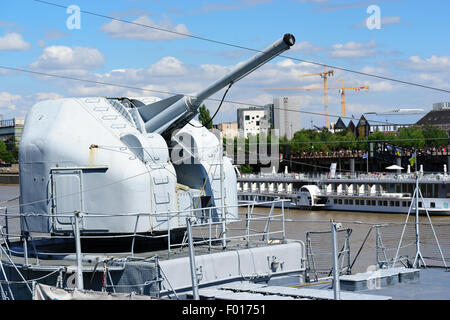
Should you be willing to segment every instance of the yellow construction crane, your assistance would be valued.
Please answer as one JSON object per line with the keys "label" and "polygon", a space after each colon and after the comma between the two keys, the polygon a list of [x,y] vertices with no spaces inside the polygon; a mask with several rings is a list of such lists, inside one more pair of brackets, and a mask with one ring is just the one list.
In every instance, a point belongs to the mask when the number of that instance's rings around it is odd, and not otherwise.
{"label": "yellow construction crane", "polygon": [[[326,88],[329,90],[338,89],[340,93],[341,97],[341,113],[343,117],[346,117],[346,90],[352,90],[359,91],[364,90],[368,91],[369,90],[369,86],[348,87],[347,88],[344,86],[343,79],[338,79],[341,83],[341,88]],[[323,90],[323,88],[296,88],[296,90],[303,90],[307,91],[318,90]],[[295,88],[290,88],[293,89]]]}
{"label": "yellow construction crane", "polygon": [[[324,95],[325,117],[325,127],[329,129],[329,124],[328,109],[329,111],[328,102],[328,79],[329,77],[334,75],[334,70],[328,70],[327,72],[327,68],[328,67],[324,66],[324,72],[318,73],[300,75],[300,77],[317,76],[321,76],[324,80],[324,88],[320,90],[324,90]],[[268,88],[264,90],[306,90],[306,89],[300,88]],[[314,89],[308,89],[309,90],[316,90]]]}
{"label": "yellow construction crane", "polygon": [[364,90],[369,91],[369,86],[361,86],[357,87],[345,88],[343,81],[343,79],[339,79],[339,80],[341,83],[340,93],[341,95],[341,108],[342,116],[345,117],[346,117],[346,107],[345,94],[346,90],[353,90],[357,91]]}
{"label": "yellow construction crane", "polygon": [[[346,90],[352,90],[359,91],[364,90],[368,91],[370,86],[348,87],[346,88],[344,85],[343,79],[338,79],[341,83],[341,88],[329,88],[327,82],[326,83],[324,88],[268,88],[265,90],[302,90],[306,91],[321,90],[325,90],[325,117],[326,117],[325,121],[327,128],[329,124],[328,119],[328,90],[338,89],[340,93],[341,97],[341,113],[343,117],[346,117]],[[323,73],[313,74],[314,75],[319,75]]]}
{"label": "yellow construction crane", "polygon": [[325,65],[324,67],[324,72],[311,74],[300,75],[300,77],[314,76],[318,75],[322,77],[324,80],[324,89],[323,87],[324,93],[324,99],[325,119],[325,127],[329,129],[329,116],[328,93],[328,77],[333,76],[334,76],[334,70],[331,70],[327,71],[327,67]]}

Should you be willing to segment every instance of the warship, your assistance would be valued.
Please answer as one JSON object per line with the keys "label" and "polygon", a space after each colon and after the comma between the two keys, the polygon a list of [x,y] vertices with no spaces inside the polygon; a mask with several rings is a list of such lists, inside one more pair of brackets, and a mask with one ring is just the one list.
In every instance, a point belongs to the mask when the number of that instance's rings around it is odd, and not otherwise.
{"label": "warship", "polygon": [[[295,37],[286,33],[282,38],[201,91],[188,96],[176,95],[162,100],[150,97],[96,97],[59,99],[39,102],[28,112],[19,151],[20,195],[18,206],[10,198],[2,202],[1,254],[0,259],[0,295],[2,300],[230,300],[238,301],[253,300],[382,300],[414,298],[440,294],[440,298],[450,298],[446,285],[448,275],[441,271],[439,285],[426,287],[435,277],[435,269],[425,271],[420,269],[428,258],[417,236],[415,260],[404,254],[402,245],[390,259],[377,259],[376,269],[353,274],[351,266],[342,262],[349,261],[348,231],[345,225],[331,221],[318,236],[332,266],[320,277],[318,250],[312,251],[311,242],[286,237],[285,201],[278,196],[266,200],[271,212],[257,213],[254,201],[238,201],[237,179],[233,162],[224,154],[221,140],[194,119],[202,102],[222,89],[229,88],[242,78],[294,45]],[[251,311],[264,313],[264,305],[260,304]]]}

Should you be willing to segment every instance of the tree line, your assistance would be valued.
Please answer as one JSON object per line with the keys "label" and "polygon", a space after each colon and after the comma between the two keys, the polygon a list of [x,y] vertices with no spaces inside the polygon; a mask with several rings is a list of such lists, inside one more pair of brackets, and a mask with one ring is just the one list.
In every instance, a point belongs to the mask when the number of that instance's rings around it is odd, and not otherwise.
{"label": "tree line", "polygon": [[14,139],[14,137],[11,137],[4,141],[0,141],[0,164],[8,164],[17,163],[18,161],[18,149]]}

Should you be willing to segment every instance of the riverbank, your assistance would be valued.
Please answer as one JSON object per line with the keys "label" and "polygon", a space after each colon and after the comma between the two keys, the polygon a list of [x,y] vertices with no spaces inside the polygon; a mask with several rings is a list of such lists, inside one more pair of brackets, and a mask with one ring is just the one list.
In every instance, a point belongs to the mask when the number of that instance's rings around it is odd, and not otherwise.
{"label": "riverbank", "polygon": [[0,172],[0,185],[19,185],[20,182],[19,177],[19,173],[17,172],[11,172],[7,173],[3,172]]}

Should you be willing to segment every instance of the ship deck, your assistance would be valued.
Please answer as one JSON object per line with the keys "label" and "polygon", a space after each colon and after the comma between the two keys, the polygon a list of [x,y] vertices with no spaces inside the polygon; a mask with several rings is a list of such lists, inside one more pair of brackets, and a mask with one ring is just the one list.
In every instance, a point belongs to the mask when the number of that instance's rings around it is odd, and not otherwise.
{"label": "ship deck", "polygon": [[450,272],[446,272],[444,268],[425,268],[420,270],[420,279],[414,281],[403,283],[398,283],[394,285],[378,289],[359,291],[363,293],[372,295],[389,296],[394,300],[450,300]]}

